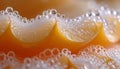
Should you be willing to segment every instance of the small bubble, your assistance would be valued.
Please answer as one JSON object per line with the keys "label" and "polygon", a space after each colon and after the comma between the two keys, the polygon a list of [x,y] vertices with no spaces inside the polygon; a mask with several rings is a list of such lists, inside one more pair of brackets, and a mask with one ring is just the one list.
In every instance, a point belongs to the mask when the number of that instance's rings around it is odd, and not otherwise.
{"label": "small bubble", "polygon": [[7,7],[6,10],[8,12],[13,12],[13,8],[11,7]]}
{"label": "small bubble", "polygon": [[39,58],[41,58],[41,59],[46,57],[46,55],[42,52],[40,53],[39,54]]}
{"label": "small bubble", "polygon": [[41,19],[42,16],[41,15],[37,15],[36,18],[37,19]]}
{"label": "small bubble", "polygon": [[22,18],[22,22],[24,23],[28,23],[29,22],[27,18],[23,17],[25,18]]}
{"label": "small bubble", "polygon": [[49,13],[55,15],[57,14],[57,10],[53,9],[51,9]]}
{"label": "small bubble", "polygon": [[9,51],[7,54],[8,57],[15,57],[15,53],[13,51]]}
{"label": "small bubble", "polygon": [[94,11],[93,13],[92,11],[92,15],[95,16],[100,16],[100,13],[98,11]]}
{"label": "small bubble", "polygon": [[81,54],[82,56],[86,56],[88,53],[86,51],[82,51]]}
{"label": "small bubble", "polygon": [[15,14],[18,15],[19,15],[19,12],[18,11],[14,11]]}
{"label": "small bubble", "polygon": [[62,54],[69,55],[71,55],[71,50],[70,52],[67,48],[63,48],[62,50]]}
{"label": "small bubble", "polygon": [[30,65],[32,61],[31,60],[30,58],[25,58],[24,61],[25,64]]}
{"label": "small bubble", "polygon": [[31,22],[31,23],[35,21],[35,19],[33,18],[28,21]]}
{"label": "small bubble", "polygon": [[39,61],[39,58],[36,56],[35,56],[32,58],[33,62]]}
{"label": "small bubble", "polygon": [[51,52],[53,56],[55,56],[59,54],[60,54],[60,50],[57,48],[53,48]]}
{"label": "small bubble", "polygon": [[51,51],[50,49],[46,49],[43,53],[44,53],[46,57],[51,57],[52,56]]}
{"label": "small bubble", "polygon": [[49,8],[48,10],[44,11],[43,10],[43,15],[46,15],[44,16],[51,14],[51,12]]}
{"label": "small bubble", "polygon": [[0,53],[0,61],[6,60],[6,54],[2,53]]}
{"label": "small bubble", "polygon": [[47,62],[48,63],[51,65],[55,64],[55,60],[53,59],[48,59]]}
{"label": "small bubble", "polygon": [[84,15],[87,17],[91,17],[93,14],[90,12],[89,12]]}
{"label": "small bubble", "polygon": [[2,10],[0,11],[0,15],[3,15],[5,12],[6,11]]}
{"label": "small bubble", "polygon": [[60,17],[62,15],[59,13],[57,13],[57,16]]}

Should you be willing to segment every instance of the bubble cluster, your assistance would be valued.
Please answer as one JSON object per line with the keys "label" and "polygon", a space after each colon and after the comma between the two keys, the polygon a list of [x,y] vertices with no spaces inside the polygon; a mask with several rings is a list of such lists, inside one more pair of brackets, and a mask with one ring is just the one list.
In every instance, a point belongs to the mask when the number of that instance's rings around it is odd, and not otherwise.
{"label": "bubble cluster", "polygon": [[79,42],[84,42],[89,41],[93,39],[97,33],[95,33],[99,30],[98,29],[95,22],[99,22],[101,20],[96,13],[96,15],[93,13],[89,13],[91,14],[86,13],[85,16],[78,17],[73,19],[66,18],[55,10],[54,9],[50,9],[46,11],[43,12],[43,15],[38,15],[34,18],[28,19],[19,15],[18,11],[14,11],[13,8],[9,7],[7,7],[5,11],[3,11],[4,14],[5,12],[8,17],[9,15],[10,21],[10,28],[12,32],[13,35],[18,39],[23,42],[31,43],[33,42],[37,42],[46,38],[50,33],[55,25],[55,23],[58,23],[60,30],[65,36],[67,38],[72,41]]}
{"label": "bubble cluster", "polygon": [[[0,19],[1,20],[2,20],[1,23],[1,28],[0,26],[1,30],[0,29],[1,33],[4,32],[8,25],[8,22],[5,23],[5,22],[3,22],[3,18],[4,19],[4,21],[9,21],[10,23],[10,28],[12,32],[12,33],[15,37],[23,42],[32,43],[30,42],[35,42],[45,39],[45,37],[47,37],[53,28],[55,24],[55,19],[51,16],[56,14],[56,11],[52,9],[45,12],[49,12],[47,14],[39,15],[38,15],[34,18],[28,19],[19,15],[18,11],[14,11],[13,8],[9,7],[7,7],[5,11],[2,12],[3,11],[1,11],[3,15],[5,14],[3,13],[7,13],[5,15],[8,16],[10,20],[5,20],[4,18],[5,16],[3,17],[1,14],[0,18],[2,18],[2,19]],[[4,26],[2,26],[3,24],[4,23]],[[43,13],[45,13],[44,11]]]}
{"label": "bubble cluster", "polygon": [[[60,51],[60,50],[56,48],[51,49],[47,49],[44,51],[39,53],[44,53],[45,56],[35,56],[31,58],[27,57],[22,61],[24,62],[19,61],[16,57],[14,52],[13,51],[9,51],[9,52],[5,54],[6,53],[0,53],[0,69],[4,69],[8,66],[10,66],[10,68],[15,69],[49,69],[47,68],[52,69],[64,69],[68,68],[83,69],[89,69],[93,68],[98,69],[119,69],[120,67],[120,55],[119,57],[120,53],[120,48],[115,48],[107,49],[102,46],[98,45],[94,45],[90,46],[81,51],[77,54],[72,54],[69,50],[65,48]],[[58,52],[58,53],[53,55],[53,52]],[[49,55],[46,55],[46,53],[48,53],[49,51]],[[47,59],[42,59],[45,58]]]}
{"label": "bubble cluster", "polygon": [[110,40],[108,41],[114,42],[118,42],[120,38],[119,36],[120,36],[119,28],[120,26],[120,16],[119,12],[112,9],[107,8],[103,7],[102,7],[98,10],[97,10],[104,21],[104,28],[106,35],[106,37]]}
{"label": "bubble cluster", "polygon": [[76,42],[81,42],[79,43],[87,42],[93,39],[98,33],[101,27],[99,27],[100,23],[102,25],[103,23],[104,27],[104,31],[108,40],[112,42],[116,42],[119,41],[120,37],[119,38],[120,32],[119,34],[120,21],[120,17],[118,12],[114,10],[109,9],[104,7],[100,7],[100,9],[98,9],[87,12],[84,14],[78,17],[72,19],[68,18],[65,18],[62,14],[58,13],[55,9],[49,9],[46,11],[44,11],[42,15],[38,15],[34,18],[28,19],[19,15],[18,11],[13,10],[13,8],[9,7],[7,7],[5,11],[3,10],[0,11],[0,18],[1,22],[0,25],[1,27],[0,34],[3,34],[6,30],[8,27],[10,22],[10,28],[12,32],[13,35],[18,39],[23,42],[29,43],[36,42],[40,41],[46,38],[50,33],[53,29],[57,22],[57,24],[59,29],[62,34],[69,40]]}
{"label": "bubble cluster", "polygon": [[[80,52],[79,51],[79,56],[71,59],[72,62],[73,60],[73,63],[79,68],[77,69],[81,68],[79,69],[85,69],[85,68],[89,69],[93,68],[91,69],[107,69],[105,68],[110,69],[119,69],[120,68],[120,64],[116,62],[115,58],[116,59],[115,57],[109,57],[113,55],[108,52],[112,52],[108,49],[106,49],[99,45],[95,46],[93,45],[89,47]],[[117,61],[119,61],[118,58]]]}
{"label": "bubble cluster", "polygon": [[84,42],[87,42],[93,39],[98,33],[100,28],[99,29],[96,23],[98,23],[102,22],[102,19],[96,14],[95,16],[94,13],[90,12],[88,13],[87,13],[81,16],[82,17],[77,17],[73,19],[58,19],[58,23],[60,30],[66,38],[72,41],[77,42],[82,42],[80,43]]}
{"label": "bubble cluster", "polygon": [[14,69],[18,67],[18,69],[20,64],[19,61],[15,56],[15,53],[11,51],[10,50],[7,54],[3,53],[0,53],[0,69],[3,69],[9,66]]}

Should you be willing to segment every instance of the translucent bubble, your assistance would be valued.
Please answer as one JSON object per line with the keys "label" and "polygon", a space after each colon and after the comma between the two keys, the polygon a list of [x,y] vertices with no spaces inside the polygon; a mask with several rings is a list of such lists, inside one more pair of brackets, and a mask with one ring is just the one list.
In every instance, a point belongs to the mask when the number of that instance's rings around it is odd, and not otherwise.
{"label": "translucent bubble", "polygon": [[23,18],[22,21],[24,23],[28,23],[28,22],[27,18]]}
{"label": "translucent bubble", "polygon": [[13,8],[11,7],[7,7],[5,11],[9,12],[13,12]]}
{"label": "translucent bubble", "polygon": [[54,9],[50,9],[48,10],[43,12],[43,15],[56,15],[57,13],[58,12]]}
{"label": "translucent bubble", "polygon": [[0,61],[6,60],[6,54],[4,53],[0,53]]}
{"label": "translucent bubble", "polygon": [[25,58],[24,61],[23,69],[31,69],[32,65],[31,66],[32,62],[31,58]]}
{"label": "translucent bubble", "polygon": [[41,58],[41,59],[46,57],[46,55],[42,52],[39,53],[39,58]]}
{"label": "translucent bubble", "polygon": [[8,57],[15,57],[15,53],[13,51],[9,51],[7,54]]}
{"label": "translucent bubble", "polygon": [[34,62],[39,61],[39,57],[35,56],[32,58],[33,62],[36,61]]}
{"label": "translucent bubble", "polygon": [[37,15],[36,18],[37,19],[41,19],[43,17],[41,15]]}
{"label": "translucent bubble", "polygon": [[70,55],[71,55],[71,50],[70,52],[67,48],[63,48],[61,52],[63,53],[61,54]]}
{"label": "translucent bubble", "polygon": [[59,54],[60,54],[60,50],[57,48],[53,48],[51,52],[52,55],[55,56]]}
{"label": "translucent bubble", "polygon": [[52,57],[51,50],[52,49],[45,49],[45,51],[43,52],[46,57]]}
{"label": "translucent bubble", "polygon": [[106,57],[107,53],[106,55],[107,50],[103,47],[99,45],[93,46],[95,45],[91,46],[86,49],[85,50],[85,51],[93,53],[100,55],[105,55]]}
{"label": "translucent bubble", "polygon": [[14,11],[15,14],[18,15],[19,15],[19,12],[18,11]]}
{"label": "translucent bubble", "polygon": [[49,13],[55,15],[57,14],[57,10],[53,9],[51,9]]}

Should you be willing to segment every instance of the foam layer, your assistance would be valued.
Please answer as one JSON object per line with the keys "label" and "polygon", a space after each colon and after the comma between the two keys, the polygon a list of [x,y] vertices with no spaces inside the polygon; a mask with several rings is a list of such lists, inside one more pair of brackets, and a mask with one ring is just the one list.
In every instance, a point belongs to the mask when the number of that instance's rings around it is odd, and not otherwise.
{"label": "foam layer", "polygon": [[[91,19],[93,19],[97,17],[98,16],[94,16],[94,18],[91,16],[80,17],[73,19],[69,19],[63,18],[63,16],[58,13],[54,10],[50,9],[52,10],[45,11],[44,10],[43,15],[39,15],[35,17],[37,18],[31,19],[30,20],[26,18],[20,16],[17,11],[12,11],[14,10],[10,7],[9,7],[4,11],[10,19],[11,20],[10,24],[10,28],[12,32],[13,35],[19,40],[25,42],[36,42],[46,38],[52,30],[56,23],[58,23],[58,25],[62,33],[67,38],[72,41],[79,42],[84,42],[90,40],[94,37],[95,37],[96,33],[97,33],[98,29],[96,25],[94,20]],[[99,21],[95,19],[97,23],[98,21],[99,23]],[[75,27],[77,28],[74,28]]]}
{"label": "foam layer", "polygon": [[[103,47],[99,45],[93,46],[95,45],[91,46],[87,48],[82,51],[80,51],[77,55],[75,54],[71,54],[71,50],[70,52],[69,50],[65,48],[60,51],[60,50],[56,48],[52,49],[47,49],[39,54],[43,54],[45,56],[38,55],[40,56],[35,56],[32,58],[26,57],[23,62],[23,63],[18,60],[15,56],[15,53],[11,51],[6,54],[4,53],[0,53],[0,69],[3,69],[7,67],[8,66],[10,66],[10,68],[15,69],[34,69],[32,68],[37,69],[65,69],[67,68],[68,69],[72,68],[77,69],[87,69],[85,68],[89,69],[93,68],[98,69],[119,69],[120,67],[120,61],[119,63],[120,56],[119,56],[120,54],[119,47],[117,48],[106,49]],[[55,54],[52,52],[56,52],[56,51],[59,53]],[[46,54],[50,53],[49,54],[49,55]],[[45,59],[42,58],[47,58]]]}

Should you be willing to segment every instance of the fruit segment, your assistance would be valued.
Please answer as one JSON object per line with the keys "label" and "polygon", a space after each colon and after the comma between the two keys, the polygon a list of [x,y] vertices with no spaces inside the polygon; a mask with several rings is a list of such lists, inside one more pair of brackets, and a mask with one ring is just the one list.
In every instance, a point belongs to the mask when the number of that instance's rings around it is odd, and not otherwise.
{"label": "fruit segment", "polygon": [[53,18],[47,18],[47,16],[43,16],[39,17],[39,16],[34,20],[29,21],[26,19],[21,19],[14,16],[14,18],[12,18],[11,23],[11,30],[13,35],[19,40],[23,42],[30,43],[36,42],[40,41],[44,39],[48,36],[49,36],[49,35],[53,28],[55,24],[55,19]]}
{"label": "fruit segment", "polygon": [[116,13],[116,11],[105,8],[101,7],[100,11],[99,9],[100,15],[105,21],[104,22],[104,27],[106,36],[109,40],[110,41],[114,43],[119,41],[120,39],[119,35],[120,37],[120,31],[119,33],[120,27],[120,15],[119,15],[117,11]]}
{"label": "fruit segment", "polygon": [[78,42],[81,43],[89,41],[94,38],[94,37],[98,31],[98,28],[95,22],[93,21],[91,20],[93,19],[87,19],[87,16],[86,18],[82,18],[77,20],[70,20],[66,21],[68,20],[64,21],[66,20],[61,21],[63,20],[58,21],[58,26],[62,34],[69,40],[74,42]]}

